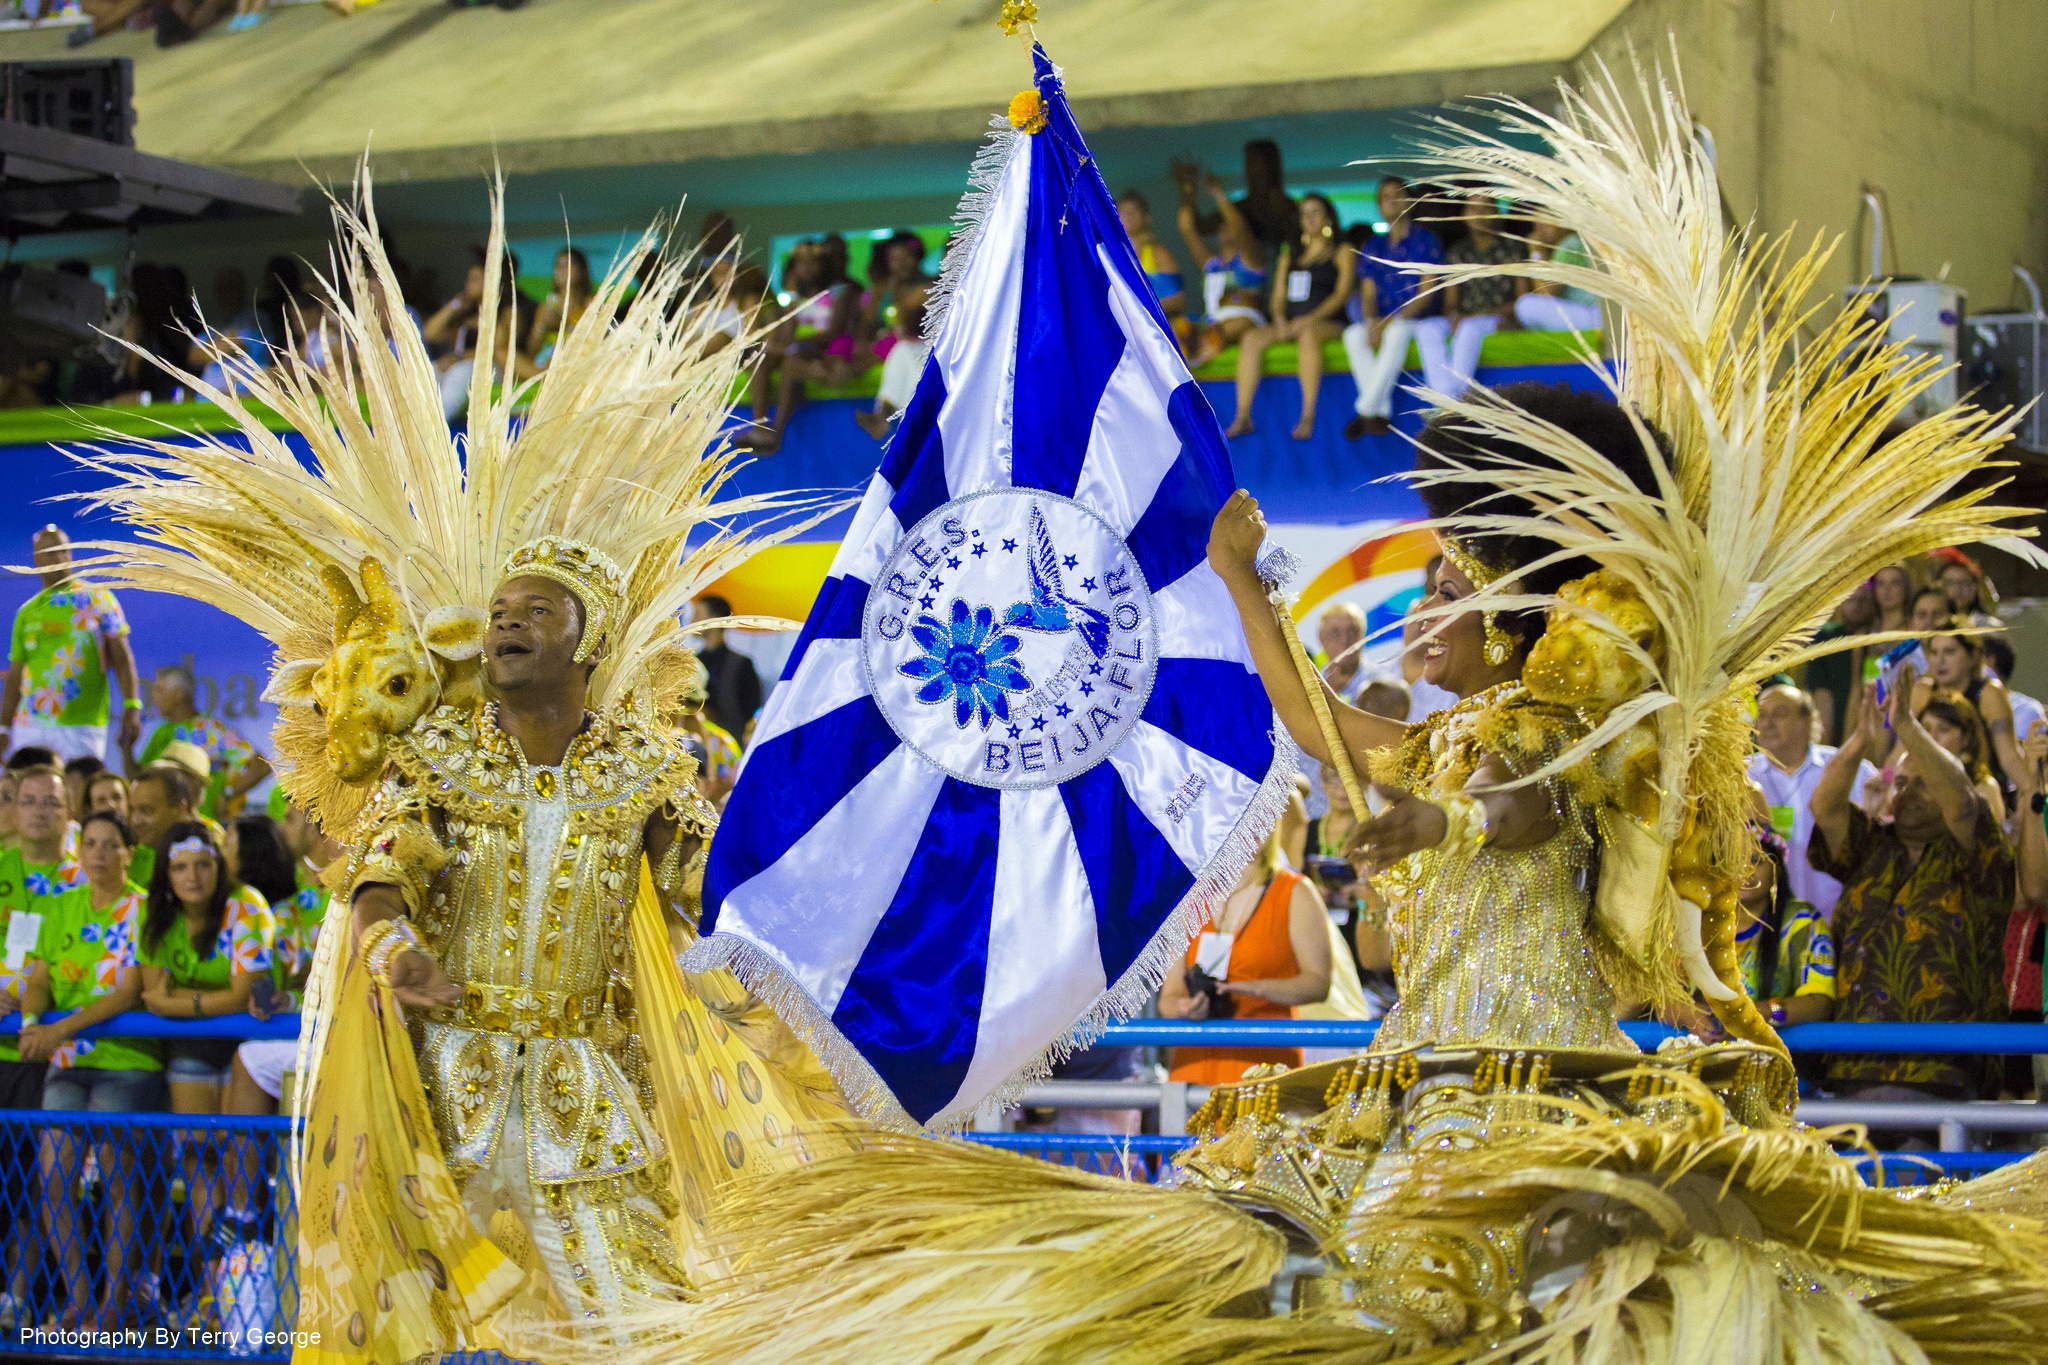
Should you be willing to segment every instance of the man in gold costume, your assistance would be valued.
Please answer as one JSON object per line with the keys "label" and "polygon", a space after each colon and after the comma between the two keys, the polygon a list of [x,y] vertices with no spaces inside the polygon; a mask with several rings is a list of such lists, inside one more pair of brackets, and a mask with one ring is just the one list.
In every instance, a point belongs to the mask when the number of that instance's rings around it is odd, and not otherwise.
{"label": "man in gold costume", "polygon": [[668,1235],[667,1147],[653,1118],[654,1095],[637,1039],[631,913],[644,848],[664,913],[714,816],[694,790],[695,762],[652,725],[595,716],[586,707],[589,678],[624,599],[624,575],[594,547],[553,537],[514,551],[491,605],[481,654],[491,702],[436,711],[393,748],[349,889],[357,947],[402,1005],[421,1011],[419,1060],[430,1113],[467,1205],[485,1226],[502,1210],[514,1212],[554,1291],[586,1316],[622,1310],[626,1297],[684,1283]]}
{"label": "man in gold costume", "polygon": [[[299,1061],[297,1356],[304,1361],[399,1361],[489,1347],[531,1359],[589,1358],[629,1344],[731,1269],[714,1223],[716,1196],[731,1181],[847,1148],[852,1123],[830,1076],[779,1021],[723,971],[683,978],[675,956],[693,940],[703,849],[715,823],[676,719],[702,681],[677,617],[707,584],[772,538],[791,499],[723,497],[731,456],[719,433],[742,348],[711,348],[721,301],[713,283],[649,239],[622,260],[561,339],[543,380],[499,390],[481,365],[460,439],[441,419],[437,376],[413,322],[383,302],[398,297],[365,188],[357,206],[336,208],[343,251],[329,310],[340,340],[323,367],[290,355],[269,366],[227,349],[234,392],[184,380],[240,419],[243,439],[159,444],[142,456],[95,461],[116,482],[101,497],[140,537],[97,546],[106,580],[197,597],[253,624],[275,644],[280,780],[353,853],[331,869],[332,900],[308,980]],[[252,413],[241,393],[286,416],[315,452],[311,469]],[[713,509],[768,514],[766,531],[693,534]],[[500,291],[501,209],[485,292]],[[503,345],[487,303],[479,351]]]}

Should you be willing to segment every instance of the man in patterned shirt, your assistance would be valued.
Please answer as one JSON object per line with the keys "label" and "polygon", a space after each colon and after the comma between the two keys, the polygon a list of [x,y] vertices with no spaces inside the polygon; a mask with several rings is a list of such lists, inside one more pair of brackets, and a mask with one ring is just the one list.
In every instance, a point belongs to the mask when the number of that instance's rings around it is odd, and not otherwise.
{"label": "man in patterned shirt", "polygon": [[139,755],[132,752],[132,745],[124,745],[124,759],[131,778],[160,759],[172,743],[181,741],[195,745],[207,755],[209,768],[197,810],[202,817],[224,821],[237,809],[243,796],[272,772],[267,760],[231,729],[196,709],[196,681],[190,665],[178,663],[159,666],[150,685],[150,702],[162,719],[150,734]]}
{"label": "man in patterned shirt", "polygon": [[[1866,691],[1859,725],[1826,766],[1812,796],[1813,834],[1807,855],[1814,866],[1843,884],[1833,917],[1839,1002],[1834,1016],[1845,1022],[2002,1022],[2006,1015],[2001,948],[2015,893],[2015,859],[2000,820],[1961,762],[1911,709],[1913,670],[1906,666],[1891,696],[1890,727],[1904,747],[1890,826],[1874,820],[1853,802],[1853,782],[1863,757],[1891,743],[1872,688]],[[1958,1056],[1837,1055],[1828,1061],[1829,1084],[1844,1098],[1877,1101],[1975,1099],[1988,1074],[1981,1058]]]}
{"label": "man in patterned shirt", "polygon": [[0,710],[11,721],[10,734],[0,738],[0,749],[28,743],[48,747],[61,762],[77,756],[104,756],[110,711],[107,676],[111,672],[120,685],[124,699],[118,733],[124,751],[140,734],[140,689],[125,616],[110,590],[73,582],[70,543],[64,532],[51,524],[35,534],[32,553],[44,587],[19,608],[13,622],[9,668]]}

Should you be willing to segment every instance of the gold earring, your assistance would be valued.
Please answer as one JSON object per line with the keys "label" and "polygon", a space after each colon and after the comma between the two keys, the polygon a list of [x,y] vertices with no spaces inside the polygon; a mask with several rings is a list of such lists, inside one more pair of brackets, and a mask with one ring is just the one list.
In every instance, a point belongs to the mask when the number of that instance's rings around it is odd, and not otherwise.
{"label": "gold earring", "polygon": [[1497,612],[1487,611],[1482,614],[1485,639],[1484,656],[1489,665],[1497,667],[1506,663],[1512,656],[1514,648],[1514,637],[1497,625]]}
{"label": "gold earring", "polygon": [[1327,224],[1321,231],[1321,235],[1326,238],[1333,236],[1333,227]]}

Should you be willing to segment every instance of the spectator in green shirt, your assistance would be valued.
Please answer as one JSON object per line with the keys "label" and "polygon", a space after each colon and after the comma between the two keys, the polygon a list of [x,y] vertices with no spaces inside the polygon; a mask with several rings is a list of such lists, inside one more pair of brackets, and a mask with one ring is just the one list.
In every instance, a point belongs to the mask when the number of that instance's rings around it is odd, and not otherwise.
{"label": "spectator in green shirt", "polygon": [[[43,1107],[63,1111],[120,1112],[154,1109],[162,1089],[162,1046],[148,1039],[79,1039],[79,1032],[140,1005],[142,986],[136,943],[143,913],[143,890],[125,879],[132,836],[117,814],[90,814],[81,828],[79,853],[86,881],[42,903],[44,908],[25,992],[21,1052],[26,1061],[48,1063]],[[79,1206],[70,1195],[82,1173],[84,1144],[75,1130],[58,1128],[43,1133],[41,1154],[42,1214],[45,1243],[57,1250],[68,1303],[58,1322],[67,1329],[84,1325],[91,1300]],[[108,1261],[95,1325],[107,1331],[135,1324],[129,1285],[138,1225],[137,1155],[130,1143],[108,1134],[93,1142],[106,1201]],[[62,1019],[45,1022],[38,1017],[49,1010],[67,1011]]]}
{"label": "spectator in green shirt", "polygon": [[183,663],[158,667],[151,685],[150,702],[161,718],[137,754],[126,750],[126,766],[131,776],[159,761],[173,742],[189,742],[205,752],[209,761],[208,777],[197,807],[200,814],[216,820],[226,820],[237,810],[244,795],[271,773],[271,766],[247,742],[215,718],[200,713],[195,706],[196,684],[192,669]]}
{"label": "spectator in green shirt", "polygon": [[117,736],[124,751],[133,745],[140,732],[140,689],[125,616],[110,590],[73,582],[70,541],[54,524],[35,533],[33,557],[44,586],[16,611],[12,630],[9,671],[0,700],[0,714],[10,718],[10,734],[0,738],[0,746],[32,744],[49,747],[60,761],[84,755],[104,757],[110,713],[109,672],[120,685],[124,700]]}
{"label": "spectator in green shirt", "polygon": [[[149,887],[138,955],[143,973],[142,1006],[167,1019],[202,1019],[245,1013],[256,981],[270,974],[274,926],[261,894],[233,879],[221,841],[206,823],[185,819],[166,830]],[[167,1048],[166,1074],[173,1113],[217,1114],[237,1043],[232,1037],[175,1039]],[[222,1201],[222,1169],[240,1169],[240,1161],[222,1161],[219,1169],[209,1169],[215,1146],[212,1133],[188,1133],[181,1144],[192,1234],[204,1235]],[[247,1198],[239,1198],[227,1211],[230,1217],[248,1220]]]}

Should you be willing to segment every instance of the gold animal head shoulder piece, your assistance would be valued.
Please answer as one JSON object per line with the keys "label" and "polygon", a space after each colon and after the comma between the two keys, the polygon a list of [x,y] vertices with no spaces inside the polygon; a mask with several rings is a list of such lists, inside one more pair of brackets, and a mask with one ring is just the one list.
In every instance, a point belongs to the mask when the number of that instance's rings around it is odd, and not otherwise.
{"label": "gold animal head shoulder piece", "polygon": [[541,576],[552,580],[576,592],[585,613],[584,630],[573,657],[575,662],[587,661],[604,635],[620,621],[626,598],[626,577],[617,564],[601,550],[585,542],[561,536],[545,536],[518,547],[506,559],[500,577],[501,582],[522,576]]}

